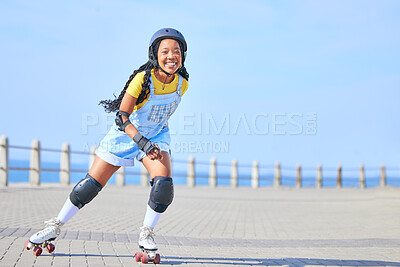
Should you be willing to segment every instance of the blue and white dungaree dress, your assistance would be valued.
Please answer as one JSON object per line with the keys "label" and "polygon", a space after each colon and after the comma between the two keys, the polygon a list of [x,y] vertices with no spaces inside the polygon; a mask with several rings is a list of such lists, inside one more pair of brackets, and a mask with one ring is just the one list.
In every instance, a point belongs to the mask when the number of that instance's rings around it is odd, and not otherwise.
{"label": "blue and white dungaree dress", "polygon": [[[156,96],[152,78],[150,75],[150,92],[148,100],[142,107],[131,114],[129,118],[131,122],[141,134],[152,142],[158,145],[161,151],[165,151],[170,153],[170,139],[169,128],[167,124],[169,118],[175,111],[181,100],[182,84],[183,78],[178,74],[179,80],[177,89],[174,93],[158,95]],[[137,144],[124,132],[119,130],[117,125],[114,123],[110,130],[101,142],[96,152],[97,156],[110,164],[117,166],[134,166],[134,159],[141,160],[147,155],[138,148]]]}

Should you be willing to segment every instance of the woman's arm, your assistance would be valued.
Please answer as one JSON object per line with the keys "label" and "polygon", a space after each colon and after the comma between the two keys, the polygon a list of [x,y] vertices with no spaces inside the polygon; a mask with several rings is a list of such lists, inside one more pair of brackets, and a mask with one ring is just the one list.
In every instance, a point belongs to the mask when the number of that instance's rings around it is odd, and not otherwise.
{"label": "woman's arm", "polygon": [[[133,113],[134,107],[136,103],[137,99],[129,94],[130,93],[125,93],[125,94],[121,102],[119,110],[126,112],[130,114]],[[130,124],[126,126],[125,131],[126,134],[133,139],[133,138],[138,132],[138,131],[134,126],[133,124]],[[123,123],[124,123],[130,119],[127,116],[123,115],[122,114],[122,119]]]}
{"label": "woman's arm", "polygon": [[[129,94],[130,93],[125,93],[120,105],[120,109],[119,110],[126,112],[130,114],[133,112],[137,99]],[[133,137],[139,132],[133,124],[130,124],[125,127],[125,132],[129,137],[133,139]],[[161,159],[162,157],[157,145],[157,149],[154,149],[150,151],[147,155],[151,160]],[[122,122],[124,123],[130,119],[126,115],[122,115]]]}

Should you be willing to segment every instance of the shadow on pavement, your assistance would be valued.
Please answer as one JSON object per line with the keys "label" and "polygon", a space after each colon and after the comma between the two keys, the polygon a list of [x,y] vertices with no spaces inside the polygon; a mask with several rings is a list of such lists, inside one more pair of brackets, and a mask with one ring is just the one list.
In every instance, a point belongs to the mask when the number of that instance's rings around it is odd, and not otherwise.
{"label": "shadow on pavement", "polygon": [[[377,261],[363,260],[350,260],[328,259],[299,258],[266,259],[254,258],[219,258],[187,257],[177,257],[163,256],[164,264],[171,264],[175,265],[184,264],[197,263],[227,265],[232,265],[265,266],[294,266],[298,267],[311,265],[316,266],[336,265],[343,266],[400,266],[400,262]],[[165,260],[169,261],[167,262]]]}
{"label": "shadow on pavement", "polygon": [[[226,265],[259,266],[293,266],[300,267],[309,265],[318,266],[334,265],[337,266],[400,266],[400,262],[379,261],[365,260],[351,260],[329,259],[303,258],[293,258],[271,259],[249,258],[236,258],[194,257],[184,257],[162,256],[160,265],[168,265],[193,264],[199,264],[199,263],[211,265],[213,264]],[[83,253],[77,254],[55,253],[40,256],[61,257],[102,257],[106,258],[110,257],[131,258],[134,262],[134,255],[115,255],[87,254]]]}

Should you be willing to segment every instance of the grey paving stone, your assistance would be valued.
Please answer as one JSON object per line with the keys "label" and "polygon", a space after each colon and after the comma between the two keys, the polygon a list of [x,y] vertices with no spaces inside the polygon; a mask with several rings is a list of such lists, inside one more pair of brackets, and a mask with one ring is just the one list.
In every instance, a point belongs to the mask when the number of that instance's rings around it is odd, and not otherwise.
{"label": "grey paving stone", "polygon": [[104,235],[103,241],[108,242],[115,242],[116,240],[115,234],[113,233],[104,233],[103,237]]}
{"label": "grey paving stone", "polygon": [[[177,186],[173,204],[162,217],[156,229],[156,238],[164,266],[315,266],[400,266],[400,230],[398,226],[400,219],[400,189],[388,188],[360,190],[354,189],[283,189],[262,188],[255,190],[248,188],[220,188],[212,189],[205,187],[190,188]],[[0,198],[0,210],[4,212],[0,217],[0,266],[141,266],[134,261],[133,255],[137,251],[138,229],[143,221],[149,189],[138,186],[117,187],[109,186],[62,228],[62,232],[55,243],[57,248],[53,255],[46,253],[37,258],[30,252],[23,250],[22,246],[29,236],[43,228],[43,221],[56,216],[73,185],[66,187],[43,186],[37,188],[11,186],[1,191]],[[132,202],[145,204],[132,206]],[[43,202],[55,204],[43,206]]]}
{"label": "grey paving stone", "polygon": [[92,233],[84,231],[79,231],[77,238],[79,240],[90,240],[90,234]]}
{"label": "grey paving stone", "polygon": [[68,231],[64,234],[66,235],[62,238],[65,239],[72,240],[76,240],[78,236],[79,232],[80,231]]}
{"label": "grey paving stone", "polygon": [[126,234],[115,234],[115,236],[116,242],[120,242],[125,243],[130,242],[128,238],[128,235]]}
{"label": "grey paving stone", "polygon": [[95,233],[92,232],[90,236],[90,240],[95,241],[102,241],[103,239],[103,233],[99,233],[95,232]]}
{"label": "grey paving stone", "polygon": [[14,233],[18,231],[18,228],[5,228],[1,233],[1,235],[6,237],[8,236],[12,236]]}

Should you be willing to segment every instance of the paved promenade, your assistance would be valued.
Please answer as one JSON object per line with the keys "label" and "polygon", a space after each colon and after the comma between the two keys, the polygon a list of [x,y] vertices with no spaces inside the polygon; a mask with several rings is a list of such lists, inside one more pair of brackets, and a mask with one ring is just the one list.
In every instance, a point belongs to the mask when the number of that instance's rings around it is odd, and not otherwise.
{"label": "paved promenade", "polygon": [[[254,189],[248,188],[235,189],[224,187],[213,189],[206,187],[189,188],[177,185],[173,203],[161,219],[155,232],[161,258],[161,266],[297,266],[400,266],[400,189],[391,188],[359,189],[323,189],[305,188],[301,189],[283,188],[279,189],[267,188]],[[45,184],[39,187],[31,187],[27,185],[12,185],[7,188],[0,188],[0,266],[135,266],[144,265],[135,261],[133,256],[137,248],[138,230],[142,222],[150,189],[138,186],[118,187],[111,185],[104,188],[98,196],[62,228],[62,232],[55,243],[56,249],[52,255],[46,252],[36,258],[32,252],[23,249],[23,244],[31,234],[43,227],[43,221],[56,216],[72,188],[53,184]]]}

